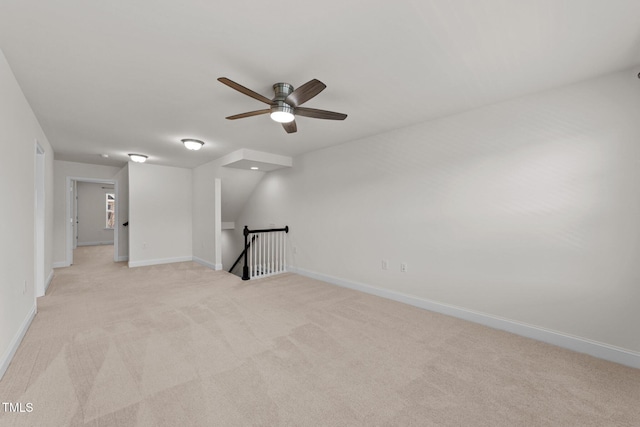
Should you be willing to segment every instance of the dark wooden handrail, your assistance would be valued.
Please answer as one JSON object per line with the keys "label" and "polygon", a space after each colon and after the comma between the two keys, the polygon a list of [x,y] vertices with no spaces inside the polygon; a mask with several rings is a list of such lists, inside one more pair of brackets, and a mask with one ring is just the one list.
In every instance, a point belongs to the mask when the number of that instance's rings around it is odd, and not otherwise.
{"label": "dark wooden handrail", "polygon": [[244,231],[244,235],[248,237],[248,234],[258,233],[275,232],[280,231],[284,231],[288,234],[289,229],[288,225],[283,228],[262,229],[254,230],[249,230],[247,226],[245,226]]}

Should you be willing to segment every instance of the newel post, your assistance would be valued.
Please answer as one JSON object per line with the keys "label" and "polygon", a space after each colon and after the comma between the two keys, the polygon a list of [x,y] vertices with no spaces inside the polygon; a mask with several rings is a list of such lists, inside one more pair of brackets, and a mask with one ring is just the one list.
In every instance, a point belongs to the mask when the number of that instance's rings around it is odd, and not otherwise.
{"label": "newel post", "polygon": [[248,253],[248,239],[249,231],[248,226],[245,225],[243,233],[244,235],[244,249],[245,247],[244,256],[244,262],[242,280],[249,280],[249,275],[248,256],[247,251]]}

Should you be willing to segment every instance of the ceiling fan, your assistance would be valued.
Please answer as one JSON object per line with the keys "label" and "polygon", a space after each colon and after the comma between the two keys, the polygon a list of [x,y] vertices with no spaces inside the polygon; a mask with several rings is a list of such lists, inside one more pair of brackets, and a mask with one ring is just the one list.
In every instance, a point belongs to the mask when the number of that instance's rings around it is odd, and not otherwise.
{"label": "ceiling fan", "polygon": [[330,111],[301,107],[299,106],[308,101],[317,95],[326,88],[325,84],[316,79],[311,80],[303,85],[294,90],[293,86],[287,83],[277,83],[273,85],[275,95],[272,100],[251,90],[225,77],[219,77],[218,81],[244,94],[264,103],[269,105],[269,108],[248,112],[226,117],[226,119],[233,120],[270,113],[271,118],[275,121],[281,123],[287,133],[294,133],[298,130],[295,120],[296,115],[318,119],[339,120],[344,120],[348,115]]}

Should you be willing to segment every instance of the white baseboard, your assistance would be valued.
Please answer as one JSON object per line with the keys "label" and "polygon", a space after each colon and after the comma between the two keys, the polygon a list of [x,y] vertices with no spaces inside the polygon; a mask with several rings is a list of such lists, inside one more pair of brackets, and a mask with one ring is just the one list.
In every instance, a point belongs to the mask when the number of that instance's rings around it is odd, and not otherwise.
{"label": "white baseboard", "polygon": [[462,319],[519,335],[599,358],[635,368],[640,369],[640,353],[607,344],[576,336],[484,313],[425,299],[389,290],[377,288],[366,284],[289,266],[287,271],[339,286],[348,288],[396,301],[439,313]]}
{"label": "white baseboard", "polygon": [[0,360],[0,380],[1,380],[18,348],[36,314],[36,307],[35,302],[34,304],[26,317],[23,322],[21,326],[5,351]]}
{"label": "white baseboard", "polygon": [[56,268],[61,268],[68,267],[71,265],[65,261],[60,261],[62,262],[53,262],[52,268],[53,266],[54,270]]}
{"label": "white baseboard", "polygon": [[53,279],[54,275],[54,273],[53,269],[52,269],[45,283],[45,295],[48,288],[50,284]]}
{"label": "white baseboard", "polygon": [[77,245],[78,247],[83,246],[89,246],[108,245],[113,245],[114,243],[113,239],[112,241],[103,241],[83,242],[78,242]]}
{"label": "white baseboard", "polygon": [[222,264],[215,264],[198,257],[194,256],[193,258],[193,262],[195,262],[199,264],[214,270],[218,271],[223,269]]}
{"label": "white baseboard", "polygon": [[117,262],[122,262],[130,260],[128,256],[119,256],[118,255],[116,263]]}
{"label": "white baseboard", "polygon": [[185,256],[183,257],[167,258],[136,261],[129,261],[128,264],[129,267],[136,267],[157,265],[164,264],[182,262],[192,261],[194,257],[190,256]]}

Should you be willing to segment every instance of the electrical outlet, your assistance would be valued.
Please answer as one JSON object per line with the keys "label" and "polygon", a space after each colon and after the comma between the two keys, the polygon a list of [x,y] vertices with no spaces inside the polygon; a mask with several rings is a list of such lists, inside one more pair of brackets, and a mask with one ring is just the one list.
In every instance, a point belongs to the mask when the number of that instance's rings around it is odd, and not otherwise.
{"label": "electrical outlet", "polygon": [[22,293],[25,294],[26,294],[27,288],[27,282],[28,281],[24,280]]}
{"label": "electrical outlet", "polygon": [[404,273],[408,272],[407,271],[407,263],[401,263],[400,266],[400,271]]}
{"label": "electrical outlet", "polygon": [[147,243],[145,242],[143,242],[142,247],[144,249],[146,249],[147,245]]}
{"label": "electrical outlet", "polygon": [[381,266],[382,270],[388,270],[388,261],[386,260],[382,260],[381,262]]}
{"label": "electrical outlet", "polygon": [[298,248],[297,246],[293,246],[293,254],[297,254],[298,252]]}

